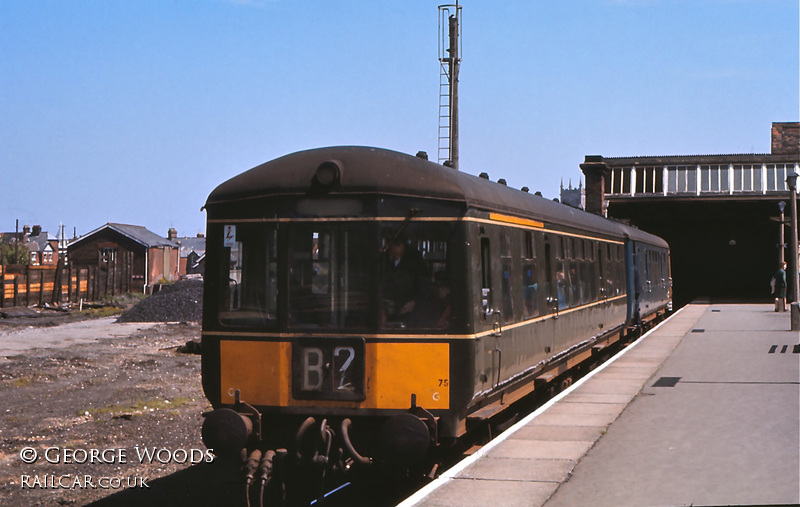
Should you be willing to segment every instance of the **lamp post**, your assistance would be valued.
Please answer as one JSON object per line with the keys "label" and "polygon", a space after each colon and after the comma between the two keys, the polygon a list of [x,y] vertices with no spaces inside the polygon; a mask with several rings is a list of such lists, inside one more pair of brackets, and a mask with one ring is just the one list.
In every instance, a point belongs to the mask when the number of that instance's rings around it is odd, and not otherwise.
{"label": "lamp post", "polygon": [[793,171],[788,174],[786,179],[790,192],[791,225],[790,248],[790,271],[792,292],[791,313],[791,331],[800,330],[800,303],[797,302],[800,298],[800,287],[798,287],[798,239],[797,202],[796,187],[798,174]]}
{"label": "lamp post", "polygon": [[779,266],[785,261],[785,240],[784,235],[785,219],[784,210],[786,205],[786,201],[780,201],[778,204],[780,210],[779,233],[779,242],[778,246],[779,250]]}

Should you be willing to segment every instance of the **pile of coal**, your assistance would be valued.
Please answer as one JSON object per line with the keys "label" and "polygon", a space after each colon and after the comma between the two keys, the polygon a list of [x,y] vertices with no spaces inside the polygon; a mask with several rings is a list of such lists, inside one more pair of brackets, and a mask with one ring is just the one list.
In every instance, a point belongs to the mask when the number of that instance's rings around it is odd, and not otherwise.
{"label": "pile of coal", "polygon": [[162,286],[159,291],[143,300],[135,306],[120,315],[118,322],[199,322],[202,317],[203,280],[189,279]]}

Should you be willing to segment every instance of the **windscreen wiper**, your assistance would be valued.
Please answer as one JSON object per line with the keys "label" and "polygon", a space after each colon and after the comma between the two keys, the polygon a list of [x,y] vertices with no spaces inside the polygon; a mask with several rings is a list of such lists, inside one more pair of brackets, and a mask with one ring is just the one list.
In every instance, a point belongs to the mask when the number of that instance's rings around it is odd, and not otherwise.
{"label": "windscreen wiper", "polygon": [[395,233],[382,249],[381,247],[380,253],[385,253],[388,248],[402,233],[407,226],[410,220],[419,213],[420,209],[418,208],[410,208],[408,212],[406,217]]}

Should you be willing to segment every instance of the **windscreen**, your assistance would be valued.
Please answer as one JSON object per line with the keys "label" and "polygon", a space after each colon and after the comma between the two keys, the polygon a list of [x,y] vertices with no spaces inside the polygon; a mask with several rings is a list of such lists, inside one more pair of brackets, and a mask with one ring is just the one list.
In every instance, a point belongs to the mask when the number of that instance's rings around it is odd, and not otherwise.
{"label": "windscreen", "polygon": [[450,326],[451,288],[450,251],[454,222],[350,221],[330,221],[225,225],[222,255],[222,289],[218,310],[221,325],[273,328],[363,331],[412,329],[445,330]]}

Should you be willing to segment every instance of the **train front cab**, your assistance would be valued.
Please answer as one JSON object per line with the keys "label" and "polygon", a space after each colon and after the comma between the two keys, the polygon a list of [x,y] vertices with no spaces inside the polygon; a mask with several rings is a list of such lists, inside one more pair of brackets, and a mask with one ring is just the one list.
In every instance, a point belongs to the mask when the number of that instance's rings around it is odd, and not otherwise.
{"label": "train front cab", "polygon": [[[341,216],[342,205],[327,204],[310,217],[311,203],[299,201],[281,216],[253,217],[236,207],[225,215],[210,206],[209,217],[203,340],[203,381],[205,393],[216,409],[228,408],[245,419],[243,428],[236,417],[209,430],[211,445],[224,445],[233,454],[241,446],[285,447],[298,441],[297,433],[308,417],[315,418],[315,425],[328,424],[339,439],[347,432],[347,445],[363,456],[386,458],[389,453],[401,454],[402,442],[387,442],[384,427],[392,418],[411,413],[430,425],[431,443],[457,437],[459,414],[470,398],[473,373],[471,350],[472,324],[465,230],[461,209],[428,201],[409,204],[408,198],[396,203],[387,198],[349,204],[353,216]],[[401,240],[419,268],[415,309],[401,317],[401,305],[386,306],[385,265],[390,243]],[[241,435],[228,443],[222,431]]]}

